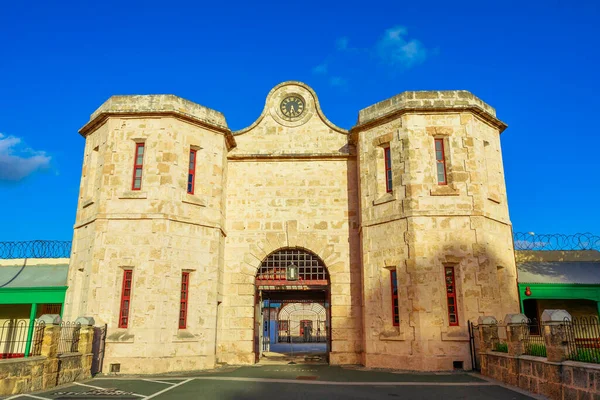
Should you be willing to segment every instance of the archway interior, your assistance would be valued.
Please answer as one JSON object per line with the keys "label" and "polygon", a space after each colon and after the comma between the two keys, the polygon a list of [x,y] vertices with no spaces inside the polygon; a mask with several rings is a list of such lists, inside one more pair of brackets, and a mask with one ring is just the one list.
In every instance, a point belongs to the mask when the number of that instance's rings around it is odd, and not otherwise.
{"label": "archway interior", "polygon": [[317,255],[303,249],[287,249],[279,250],[269,255],[262,263],[256,275],[257,304],[257,319],[255,335],[257,360],[266,357],[299,357],[326,360],[330,345],[329,300],[329,276],[324,264]]}

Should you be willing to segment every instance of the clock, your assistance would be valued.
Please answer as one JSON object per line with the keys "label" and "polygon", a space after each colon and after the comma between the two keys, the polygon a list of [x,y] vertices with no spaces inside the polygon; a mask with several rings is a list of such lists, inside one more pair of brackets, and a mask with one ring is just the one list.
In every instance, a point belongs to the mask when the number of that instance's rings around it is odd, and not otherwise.
{"label": "clock", "polygon": [[281,103],[280,106],[281,113],[288,118],[295,118],[300,117],[303,113],[305,109],[305,104],[304,100],[301,96],[297,95],[291,95],[284,98]]}

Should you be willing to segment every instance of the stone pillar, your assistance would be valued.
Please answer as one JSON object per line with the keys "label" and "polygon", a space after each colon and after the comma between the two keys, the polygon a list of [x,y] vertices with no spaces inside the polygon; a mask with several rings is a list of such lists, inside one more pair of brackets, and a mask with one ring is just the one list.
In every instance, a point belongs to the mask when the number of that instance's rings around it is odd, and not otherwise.
{"label": "stone pillar", "polygon": [[57,314],[44,314],[38,319],[45,323],[43,339],[42,341],[41,356],[48,357],[44,362],[42,385],[43,389],[51,388],[56,386],[58,380],[59,362],[57,355],[61,329],[60,325],[61,321],[61,317]]}
{"label": "stone pillar", "polygon": [[58,347],[60,336],[60,327],[61,319],[58,314],[44,314],[38,320],[45,323],[43,339],[42,342],[41,355],[50,358],[56,358],[58,351]]}
{"label": "stone pillar", "polygon": [[78,351],[81,353],[81,371],[77,378],[78,379],[87,379],[91,377],[91,371],[93,360],[93,352],[94,328],[95,320],[91,317],[79,317],[75,322],[80,324],[81,327]]}
{"label": "stone pillar", "polygon": [[519,356],[526,353],[526,340],[529,328],[527,322],[527,317],[523,314],[507,314],[504,320],[506,327],[507,338],[508,354],[512,356]]}
{"label": "stone pillar", "polygon": [[87,354],[92,353],[92,349],[94,336],[94,326],[95,320],[91,317],[80,317],[76,319],[75,323],[79,323],[81,328],[78,348],[78,352],[83,354]]}
{"label": "stone pillar", "polygon": [[570,322],[572,319],[570,314],[564,310],[544,310],[541,317],[543,328],[543,332],[546,348],[547,360],[551,362],[561,362],[566,360],[568,355],[568,344],[569,338],[573,338],[572,328]]}
{"label": "stone pillar", "polygon": [[499,342],[498,330],[497,321],[494,317],[490,316],[484,316],[478,318],[478,324],[480,339],[480,352],[484,353],[489,350],[493,350]]}

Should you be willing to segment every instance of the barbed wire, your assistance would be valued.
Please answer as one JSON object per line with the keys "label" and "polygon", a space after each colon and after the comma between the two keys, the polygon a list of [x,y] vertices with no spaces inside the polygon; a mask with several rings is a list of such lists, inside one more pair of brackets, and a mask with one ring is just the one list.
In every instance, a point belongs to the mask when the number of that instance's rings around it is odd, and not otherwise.
{"label": "barbed wire", "polygon": [[557,251],[591,250],[600,251],[600,236],[594,235],[590,233],[577,233],[572,235],[560,234],[536,234],[532,232],[525,233],[523,232],[517,232],[513,234],[515,250]]}
{"label": "barbed wire", "polygon": [[[580,250],[591,250],[600,251],[600,236],[589,233],[579,233],[571,235],[561,234],[536,234],[532,232],[515,232],[513,235],[515,250],[525,250],[544,251],[561,250],[565,251]],[[0,242],[0,259],[41,258],[70,258],[72,242],[68,241],[38,240],[33,241],[24,241]]]}
{"label": "barbed wire", "polygon": [[0,242],[0,259],[42,258],[69,258],[70,256],[72,243],[71,241],[58,241],[36,240],[33,241]]}

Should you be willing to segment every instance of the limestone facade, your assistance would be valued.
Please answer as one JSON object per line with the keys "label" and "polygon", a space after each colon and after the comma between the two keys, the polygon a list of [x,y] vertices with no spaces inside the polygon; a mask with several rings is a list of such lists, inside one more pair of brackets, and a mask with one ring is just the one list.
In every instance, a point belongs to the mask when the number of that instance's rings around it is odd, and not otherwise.
{"label": "limestone facade", "polygon": [[[232,133],[221,113],[170,95],[110,97],[80,131],[86,142],[64,317],[66,321],[86,314],[109,326],[104,365],[119,363],[121,373],[151,373],[211,368],[219,363],[250,364],[256,361],[256,272],[267,256],[280,249],[302,248],[320,257],[329,272],[329,363],[423,370],[450,370],[457,360],[470,367],[467,321],[482,316],[518,312],[516,273],[500,146],[500,133],[507,126],[496,118],[494,109],[466,91],[406,92],[360,111],[357,125],[348,131],[333,124],[324,115],[313,90],[301,82],[285,82],[270,90],[262,113],[251,127]],[[132,270],[128,325],[119,329],[124,270]],[[454,270],[457,321],[450,324],[444,273],[449,266]],[[439,185],[436,176],[435,139],[443,140],[448,181]],[[189,273],[186,329],[179,329],[182,272]],[[136,143],[144,143],[141,189],[132,191]],[[397,275],[399,324],[393,325],[390,271]],[[190,150],[197,151],[193,194],[187,193]],[[386,187],[385,148],[390,147],[392,187]]]}

